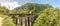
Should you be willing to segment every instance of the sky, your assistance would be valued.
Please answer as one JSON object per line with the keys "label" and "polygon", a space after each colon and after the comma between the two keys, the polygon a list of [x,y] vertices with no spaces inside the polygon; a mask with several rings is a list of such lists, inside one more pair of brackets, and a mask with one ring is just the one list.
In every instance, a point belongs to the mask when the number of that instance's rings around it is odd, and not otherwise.
{"label": "sky", "polygon": [[[59,7],[60,9],[60,0],[0,0],[0,4],[2,4],[2,6],[5,6],[10,9],[13,9],[24,4],[28,2],[29,3],[34,3],[45,4],[49,4],[55,7]],[[8,7],[9,6],[11,7]]]}

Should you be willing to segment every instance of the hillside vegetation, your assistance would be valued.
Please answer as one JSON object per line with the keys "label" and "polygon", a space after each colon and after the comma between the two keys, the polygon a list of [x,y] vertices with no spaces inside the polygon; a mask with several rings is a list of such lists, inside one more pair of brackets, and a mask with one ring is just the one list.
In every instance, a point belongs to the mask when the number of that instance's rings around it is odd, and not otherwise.
{"label": "hillside vegetation", "polygon": [[43,4],[31,3],[27,3],[23,5],[15,8],[14,10],[9,10],[5,7],[4,6],[0,6],[0,14],[37,14],[38,15],[36,19],[35,18],[35,22],[34,20],[32,26],[60,26],[60,9],[59,8],[55,8],[52,6],[48,4]]}

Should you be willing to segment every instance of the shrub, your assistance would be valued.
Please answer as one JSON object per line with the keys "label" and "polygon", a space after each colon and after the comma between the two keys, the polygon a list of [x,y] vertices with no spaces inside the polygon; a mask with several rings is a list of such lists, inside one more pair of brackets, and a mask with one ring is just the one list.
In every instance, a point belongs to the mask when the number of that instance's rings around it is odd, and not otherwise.
{"label": "shrub", "polygon": [[15,25],[12,20],[13,19],[11,19],[7,17],[5,19],[4,17],[3,24],[2,26],[15,26]]}

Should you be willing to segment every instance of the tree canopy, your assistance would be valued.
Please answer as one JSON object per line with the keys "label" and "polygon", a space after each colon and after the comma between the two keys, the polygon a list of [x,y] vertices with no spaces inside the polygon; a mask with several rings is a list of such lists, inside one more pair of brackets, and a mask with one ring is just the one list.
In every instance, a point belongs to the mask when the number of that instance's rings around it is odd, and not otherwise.
{"label": "tree canopy", "polygon": [[60,9],[59,8],[55,8],[51,5],[47,4],[43,4],[31,3],[27,3],[21,6],[16,7],[14,10],[7,10],[9,9],[3,6],[0,6],[0,14],[7,14],[5,13],[10,14],[37,14],[38,15],[34,21],[33,22],[32,26],[60,26]]}
{"label": "tree canopy", "polygon": [[16,8],[14,9],[18,12],[23,13],[38,13],[38,12],[47,8],[53,8],[51,5],[47,4],[41,4],[31,3],[27,3],[23,5]]}

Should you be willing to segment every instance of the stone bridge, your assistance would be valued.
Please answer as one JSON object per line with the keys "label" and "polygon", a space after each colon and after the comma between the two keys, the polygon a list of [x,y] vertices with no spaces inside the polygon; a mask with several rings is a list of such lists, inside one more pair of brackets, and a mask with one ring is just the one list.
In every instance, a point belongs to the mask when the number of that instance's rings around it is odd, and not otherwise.
{"label": "stone bridge", "polygon": [[13,21],[16,25],[17,26],[32,26],[32,22],[36,19],[37,15],[35,14],[4,14],[13,19]]}

